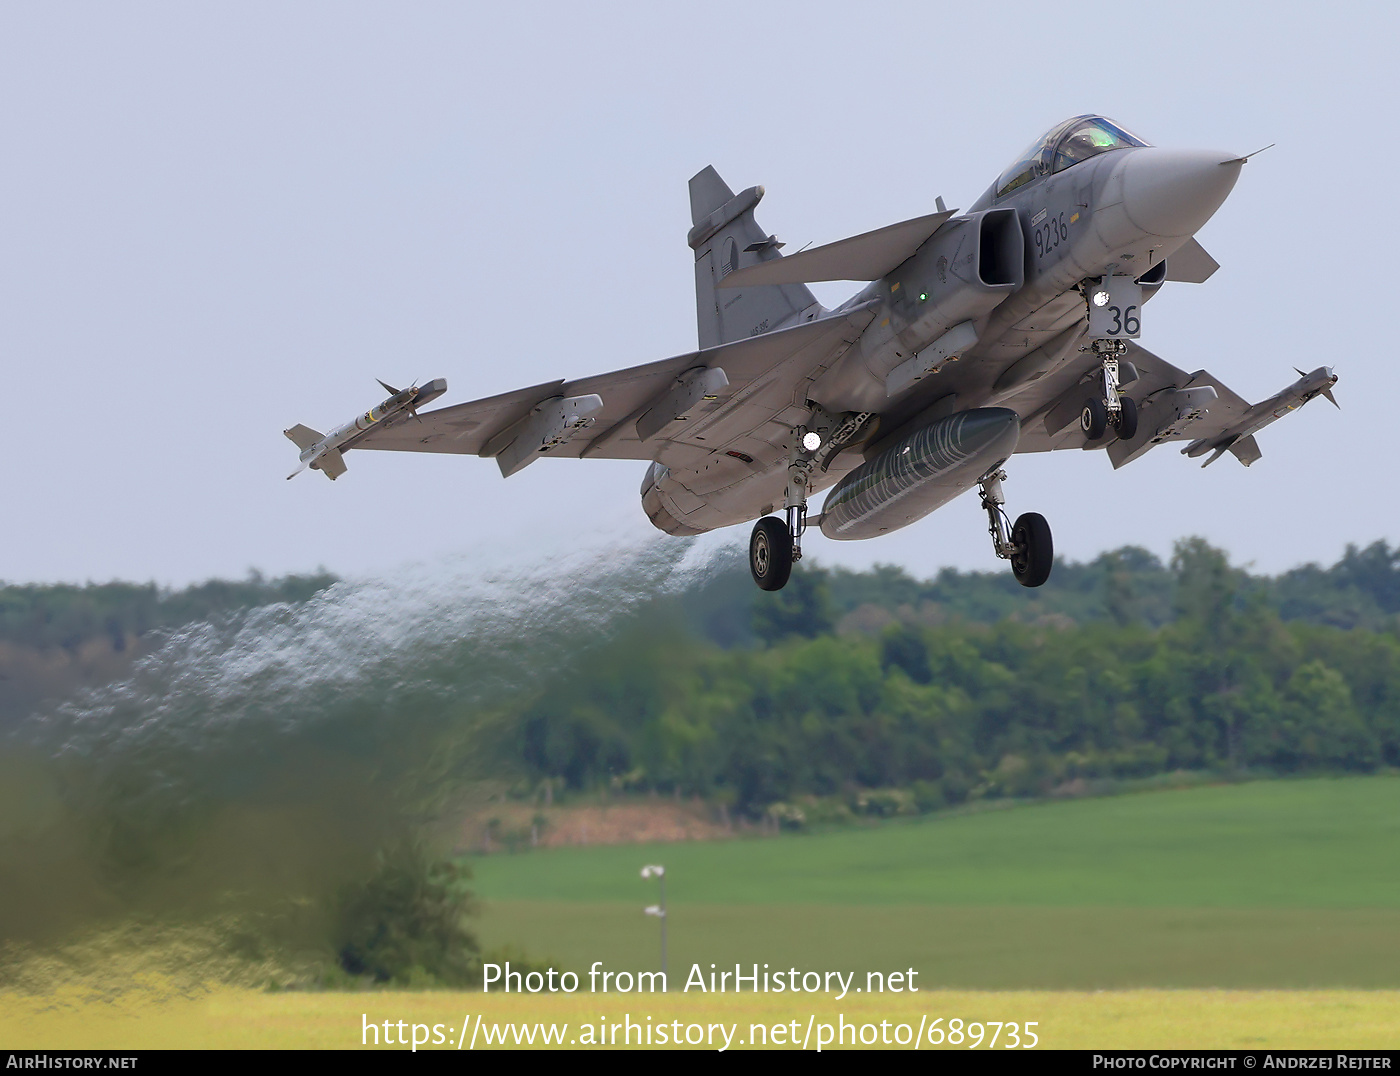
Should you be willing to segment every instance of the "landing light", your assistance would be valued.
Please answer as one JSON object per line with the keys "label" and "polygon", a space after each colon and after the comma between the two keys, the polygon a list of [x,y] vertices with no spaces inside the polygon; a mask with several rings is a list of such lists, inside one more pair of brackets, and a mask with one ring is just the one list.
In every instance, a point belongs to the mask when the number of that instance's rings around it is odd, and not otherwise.
{"label": "landing light", "polygon": [[803,436],[802,443],[804,449],[809,452],[813,452],[820,448],[822,442],[820,436],[814,432],[808,432]]}
{"label": "landing light", "polygon": [[1107,290],[1100,290],[1093,293],[1092,300],[1095,306],[1102,307],[1108,304],[1110,297]]}

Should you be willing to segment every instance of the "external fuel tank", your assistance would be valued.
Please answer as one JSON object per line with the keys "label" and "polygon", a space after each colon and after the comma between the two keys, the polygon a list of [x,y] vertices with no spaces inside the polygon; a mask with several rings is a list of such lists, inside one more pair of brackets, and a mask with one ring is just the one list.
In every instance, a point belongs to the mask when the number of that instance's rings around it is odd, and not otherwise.
{"label": "external fuel tank", "polygon": [[836,540],[865,539],[904,527],[925,516],[970,487],[1014,452],[1020,433],[1020,418],[1014,410],[993,407],[963,411],[933,422],[910,433],[843,478],[830,492],[823,507],[820,529],[826,537]]}

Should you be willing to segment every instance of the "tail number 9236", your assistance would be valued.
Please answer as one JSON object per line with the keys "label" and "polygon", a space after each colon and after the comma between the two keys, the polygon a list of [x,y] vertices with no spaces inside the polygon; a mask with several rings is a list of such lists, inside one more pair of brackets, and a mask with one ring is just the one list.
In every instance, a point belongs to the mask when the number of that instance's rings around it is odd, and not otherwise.
{"label": "tail number 9236", "polygon": [[1056,216],[1037,221],[1034,227],[1034,239],[1038,257],[1043,258],[1068,240],[1068,229],[1063,212]]}

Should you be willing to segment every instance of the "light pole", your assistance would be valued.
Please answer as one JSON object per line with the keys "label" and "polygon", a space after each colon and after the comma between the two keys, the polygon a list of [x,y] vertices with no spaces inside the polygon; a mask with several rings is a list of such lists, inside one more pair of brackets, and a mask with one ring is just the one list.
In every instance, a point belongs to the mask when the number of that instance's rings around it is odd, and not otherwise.
{"label": "light pole", "polygon": [[665,868],[660,865],[646,865],[641,870],[642,879],[657,878],[659,887],[659,904],[647,906],[644,910],[644,914],[660,918],[661,940],[661,969],[664,981],[666,977],[667,963],[667,917],[664,886]]}

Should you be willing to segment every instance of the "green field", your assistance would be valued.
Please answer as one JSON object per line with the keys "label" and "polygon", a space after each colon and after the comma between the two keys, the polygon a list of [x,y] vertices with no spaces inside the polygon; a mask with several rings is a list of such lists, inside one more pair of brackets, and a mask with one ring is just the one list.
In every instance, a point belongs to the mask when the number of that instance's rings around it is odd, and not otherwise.
{"label": "green field", "polygon": [[[1400,1035],[1400,777],[1263,782],[945,815],[813,835],[663,845],[574,848],[474,858],[483,910],[478,926],[486,946],[520,945],[532,960],[586,973],[577,994],[430,992],[279,993],[221,990],[204,996],[156,983],[113,999],[77,984],[65,995],[0,995],[0,1040],[15,1049],[214,1046],[362,1048],[364,1021],[405,1020],[461,1028],[463,1020],[569,1022],[568,1047],[586,1023],[730,1020],[740,1049],[754,1045],[753,1023],[928,1020],[1037,1021],[1041,1046],[1065,1048],[1390,1048]],[[713,994],[679,990],[691,963],[860,972],[916,969],[920,992]],[[637,875],[648,861],[667,866],[672,984],[669,994],[589,993],[586,971],[596,959],[612,971],[656,968],[659,923],[641,914],[657,888]]]}
{"label": "green field", "polygon": [[915,967],[926,987],[1021,989],[1157,987],[1400,987],[1400,777],[1385,777],[1260,782],[1070,801],[916,820],[813,835],[660,845],[572,848],[473,858],[477,889],[485,904],[479,930],[487,946],[510,944],[561,967],[651,968],[658,958],[657,922],[640,914],[657,890],[637,875],[642,863],[666,865],[671,971],[712,962],[864,970]]}

